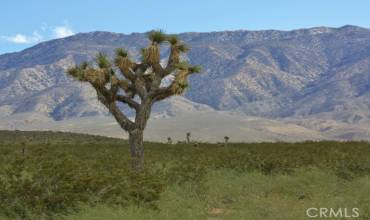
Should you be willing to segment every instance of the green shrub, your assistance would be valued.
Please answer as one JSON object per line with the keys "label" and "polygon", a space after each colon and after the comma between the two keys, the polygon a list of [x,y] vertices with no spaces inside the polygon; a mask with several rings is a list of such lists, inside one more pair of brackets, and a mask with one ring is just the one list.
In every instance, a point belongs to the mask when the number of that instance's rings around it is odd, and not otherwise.
{"label": "green shrub", "polygon": [[[123,140],[102,137],[55,132],[0,132],[1,141],[0,146],[0,216],[11,218],[31,219],[52,218],[60,215],[65,216],[80,210],[81,206],[97,206],[101,205],[115,207],[139,206],[155,210],[159,208],[158,203],[162,195],[167,189],[175,187],[191,187],[200,200],[204,199],[210,186],[206,184],[205,179],[208,173],[220,170],[224,172],[228,170],[236,175],[242,175],[250,173],[259,173],[266,176],[285,175],[292,175],[301,168],[314,168],[322,170],[328,170],[344,181],[353,181],[361,177],[370,176],[370,144],[365,142],[330,142],[274,143],[229,144],[227,147],[204,143],[196,147],[184,144],[172,145],[146,142],[146,168],[143,173],[137,174],[130,171],[130,156],[127,142]],[[23,146],[19,143],[23,140],[17,137],[33,138]],[[27,149],[25,153],[21,152],[23,147]]]}

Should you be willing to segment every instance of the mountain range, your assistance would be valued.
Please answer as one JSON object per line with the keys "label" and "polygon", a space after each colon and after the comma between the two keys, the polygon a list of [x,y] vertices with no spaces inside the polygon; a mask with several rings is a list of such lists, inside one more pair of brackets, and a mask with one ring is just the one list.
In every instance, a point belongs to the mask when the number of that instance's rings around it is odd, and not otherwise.
{"label": "mountain range", "polygon": [[[149,126],[148,139],[163,140],[166,135],[180,138],[187,129],[207,141],[214,141],[224,134],[238,141],[260,141],[326,139],[353,139],[370,140],[370,29],[348,25],[339,28],[319,27],[286,31],[271,30],[255,31],[242,30],[201,33],[182,33],[178,36],[190,46],[191,50],[184,59],[202,66],[203,73],[190,78],[190,87],[184,96],[174,97],[154,106],[153,119]],[[87,85],[75,82],[64,73],[69,66],[85,60],[92,60],[99,51],[111,56],[116,48],[125,47],[133,58],[138,58],[140,48],[147,45],[146,33],[122,34],[107,32],[78,33],[70,37],[44,42],[19,52],[0,55],[0,128],[7,129],[17,128],[24,129],[57,129],[74,130],[69,124],[78,122],[79,128],[75,131],[120,136],[123,132],[114,133],[116,127],[96,129],[92,131],[90,121],[96,118],[110,118],[105,108],[97,102],[95,92]],[[168,53],[166,46],[162,54],[164,58]],[[177,133],[175,127],[181,127]],[[191,120],[196,124],[188,124]]]}

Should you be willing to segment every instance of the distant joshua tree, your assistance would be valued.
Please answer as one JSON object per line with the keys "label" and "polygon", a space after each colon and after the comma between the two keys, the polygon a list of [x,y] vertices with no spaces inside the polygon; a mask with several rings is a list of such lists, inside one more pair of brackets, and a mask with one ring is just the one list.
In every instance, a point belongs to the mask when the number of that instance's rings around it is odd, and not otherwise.
{"label": "distant joshua tree", "polygon": [[[115,58],[113,64],[104,53],[99,53],[96,58],[96,64],[92,64],[85,62],[72,68],[68,69],[68,74],[80,81],[87,82],[96,90],[98,100],[107,108],[117,121],[121,128],[128,132],[129,136],[129,142],[132,159],[132,166],[134,170],[141,170],[143,166],[144,158],[143,133],[151,113],[152,104],[174,95],[182,94],[188,86],[188,77],[192,74],[200,72],[200,67],[192,65],[185,61],[181,61],[182,54],[188,52],[189,48],[174,35],[167,35],[160,31],[152,31],[147,35],[150,41],[149,45],[141,50],[141,62],[136,62],[130,58],[127,51],[121,48],[116,50]],[[169,54],[168,61],[165,65],[161,65],[160,46],[165,43],[169,43]],[[132,122],[123,111],[118,107],[118,103],[123,103],[135,111],[135,118]],[[169,85],[163,87],[162,82],[164,78],[171,78],[172,80]]]}
{"label": "distant joshua tree", "polygon": [[26,153],[27,144],[31,143],[33,139],[31,138],[33,137],[29,137],[23,136],[21,139],[20,143],[21,147],[21,151],[22,155],[25,155]]}
{"label": "distant joshua tree", "polygon": [[24,140],[20,142],[22,150],[21,148],[21,151],[22,155],[25,155],[26,141]]}
{"label": "distant joshua tree", "polygon": [[224,137],[225,142],[225,146],[227,146],[228,145],[229,137],[227,136]]}
{"label": "distant joshua tree", "polygon": [[186,135],[186,141],[189,145],[190,142],[191,132],[187,132]]}

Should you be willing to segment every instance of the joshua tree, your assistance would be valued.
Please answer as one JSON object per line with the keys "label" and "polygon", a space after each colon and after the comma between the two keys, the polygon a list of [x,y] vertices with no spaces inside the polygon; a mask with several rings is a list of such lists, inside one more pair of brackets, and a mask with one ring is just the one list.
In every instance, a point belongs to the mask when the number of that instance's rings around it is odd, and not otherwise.
{"label": "joshua tree", "polygon": [[[200,73],[200,67],[192,65],[181,59],[181,54],[185,53],[190,49],[174,35],[167,35],[160,31],[152,31],[147,35],[150,41],[149,45],[141,50],[141,61],[137,62],[130,58],[127,51],[121,48],[116,49],[114,62],[111,62],[105,54],[101,53],[97,55],[95,64],[91,64],[84,62],[69,69],[68,74],[80,81],[87,82],[96,90],[98,99],[109,111],[114,117],[122,129],[128,132],[129,136],[129,142],[132,159],[132,167],[136,170],[140,170],[143,166],[144,154],[143,137],[143,133],[150,115],[152,106],[154,103],[162,100],[174,95],[182,94],[188,85],[188,76],[194,73]],[[165,43],[169,43],[169,56],[166,65],[161,65],[160,46]],[[135,111],[135,116],[134,120],[129,119],[122,110],[118,107],[118,103],[123,103]],[[173,80],[168,85],[163,86],[161,81],[166,77]]]}
{"label": "joshua tree", "polygon": [[26,150],[27,144],[31,142],[32,140],[32,138],[28,138],[25,136],[24,135],[21,139],[20,144],[22,149],[21,150],[22,155],[25,155],[26,154]]}
{"label": "joshua tree", "polygon": [[225,146],[227,146],[229,139],[229,137],[227,136],[224,137],[225,142]]}
{"label": "joshua tree", "polygon": [[20,143],[22,148],[21,153],[22,151],[22,155],[25,155],[26,142],[23,140],[24,141],[20,141],[22,142]]}
{"label": "joshua tree", "polygon": [[188,145],[190,142],[190,140],[191,134],[192,133],[188,132],[186,134],[186,138]]}

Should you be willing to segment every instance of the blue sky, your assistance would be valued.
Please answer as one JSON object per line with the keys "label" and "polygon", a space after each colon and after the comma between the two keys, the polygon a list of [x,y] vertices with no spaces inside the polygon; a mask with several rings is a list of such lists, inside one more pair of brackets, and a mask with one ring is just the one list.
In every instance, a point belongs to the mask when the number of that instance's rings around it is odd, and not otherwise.
{"label": "blue sky", "polygon": [[1,0],[0,11],[0,54],[22,50],[43,41],[68,36],[76,33],[100,30],[124,33],[143,32],[154,29],[162,29],[170,33],[174,33],[194,31],[199,32],[244,29],[252,30],[271,29],[287,30],[317,26],[324,26],[339,27],[347,24],[370,27],[370,1],[366,0],[259,0],[166,0],[139,1],[111,0],[62,0],[58,1],[44,0]]}

